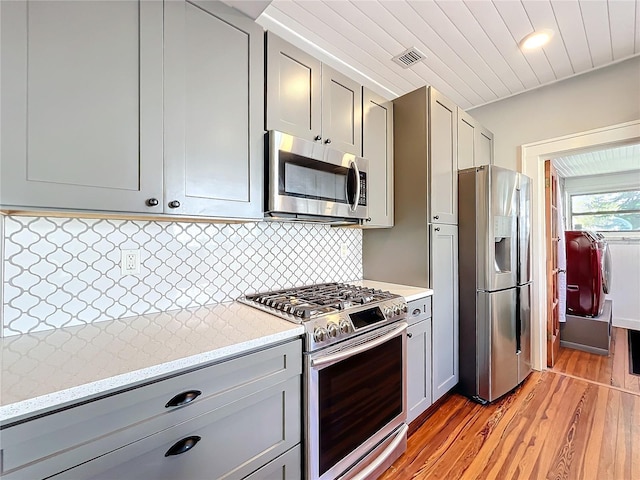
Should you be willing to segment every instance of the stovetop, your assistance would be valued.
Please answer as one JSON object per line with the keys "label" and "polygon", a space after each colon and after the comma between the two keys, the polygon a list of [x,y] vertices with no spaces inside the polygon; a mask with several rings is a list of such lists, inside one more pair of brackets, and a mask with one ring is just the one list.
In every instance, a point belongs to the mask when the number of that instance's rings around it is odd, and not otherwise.
{"label": "stovetop", "polygon": [[330,313],[344,310],[354,307],[399,297],[392,293],[365,287],[339,283],[325,283],[282,290],[248,295],[244,299],[244,303],[256,302],[261,305],[290,315],[299,323]]}
{"label": "stovetop", "polygon": [[385,291],[366,287],[340,283],[326,283],[247,295],[237,300],[243,303],[275,315],[289,321],[302,324],[305,328],[307,337],[306,346],[308,351],[323,347],[390,323],[406,318],[407,308],[404,297]]}

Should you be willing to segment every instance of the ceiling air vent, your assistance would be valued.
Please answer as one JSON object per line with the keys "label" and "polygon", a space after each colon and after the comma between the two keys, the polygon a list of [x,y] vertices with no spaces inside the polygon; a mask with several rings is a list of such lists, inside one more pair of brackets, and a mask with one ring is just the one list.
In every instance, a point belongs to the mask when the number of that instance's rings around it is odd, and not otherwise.
{"label": "ceiling air vent", "polygon": [[392,58],[393,61],[403,67],[403,68],[407,68],[425,59],[427,57],[414,47],[412,47]]}

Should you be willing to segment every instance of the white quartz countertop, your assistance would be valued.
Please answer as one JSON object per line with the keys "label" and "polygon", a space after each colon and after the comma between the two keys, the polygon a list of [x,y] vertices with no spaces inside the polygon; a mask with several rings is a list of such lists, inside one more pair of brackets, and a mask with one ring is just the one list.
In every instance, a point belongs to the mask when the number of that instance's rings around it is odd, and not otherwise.
{"label": "white quartz countertop", "polygon": [[[237,302],[190,309],[157,313],[8,337],[0,339],[0,423],[12,423],[28,417],[116,391],[121,388],[143,383],[166,375],[235,356],[263,347],[298,337],[304,333],[303,327]],[[358,280],[350,283],[392,292],[410,301],[432,295],[432,289],[367,280]]]}
{"label": "white quartz countertop", "polygon": [[365,280],[349,282],[371,288],[379,289],[403,296],[407,302],[433,295],[433,290],[425,287],[417,287],[369,280]]}
{"label": "white quartz countertop", "polygon": [[204,307],[132,317],[9,337],[1,339],[0,422],[5,424],[117,390],[123,387],[137,384],[203,364],[221,360],[299,336],[304,333],[303,327],[245,305],[235,302]]}

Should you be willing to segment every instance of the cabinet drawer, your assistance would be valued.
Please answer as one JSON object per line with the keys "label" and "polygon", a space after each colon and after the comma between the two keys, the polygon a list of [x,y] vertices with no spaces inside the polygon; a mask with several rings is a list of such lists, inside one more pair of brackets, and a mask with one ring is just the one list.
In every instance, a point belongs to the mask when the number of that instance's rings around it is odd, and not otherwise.
{"label": "cabinet drawer", "polygon": [[407,321],[410,326],[416,323],[431,317],[432,315],[432,297],[430,296],[425,297],[408,302],[408,316]]}
{"label": "cabinet drawer", "polygon": [[[301,374],[301,340],[282,345],[136,387],[25,422],[2,430],[3,474],[18,470],[16,478],[38,478],[61,471],[213,410],[287,379]],[[167,406],[169,400],[186,392],[194,392],[192,401],[176,406]]]}
{"label": "cabinet drawer", "polygon": [[245,480],[298,480],[302,478],[301,445],[299,444],[245,478]]}
{"label": "cabinet drawer", "polygon": [[[300,376],[238,400],[176,426],[157,433],[53,477],[56,480],[81,480],[85,479],[104,480],[120,479],[165,480],[211,478],[243,478],[300,442]],[[185,439],[191,439],[193,446],[173,455],[167,455],[171,449],[185,444]]]}

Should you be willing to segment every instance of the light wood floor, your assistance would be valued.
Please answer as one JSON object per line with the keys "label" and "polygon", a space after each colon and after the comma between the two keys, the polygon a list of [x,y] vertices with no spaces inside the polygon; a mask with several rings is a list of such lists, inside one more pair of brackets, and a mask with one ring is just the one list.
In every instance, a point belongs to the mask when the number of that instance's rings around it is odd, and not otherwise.
{"label": "light wood floor", "polygon": [[616,387],[632,392],[640,393],[640,376],[629,373],[628,336],[626,329],[613,327],[609,357],[567,348],[561,348],[556,364],[553,369],[554,371]]}
{"label": "light wood floor", "polygon": [[[491,405],[481,406],[455,393],[409,438],[407,451],[385,473],[381,480],[426,479],[524,479],[640,480],[640,390],[622,391],[627,382],[615,363],[609,367],[607,357],[577,357],[571,352],[561,352],[557,369],[533,373],[518,389]],[[616,345],[620,354],[622,337],[616,334]]]}

